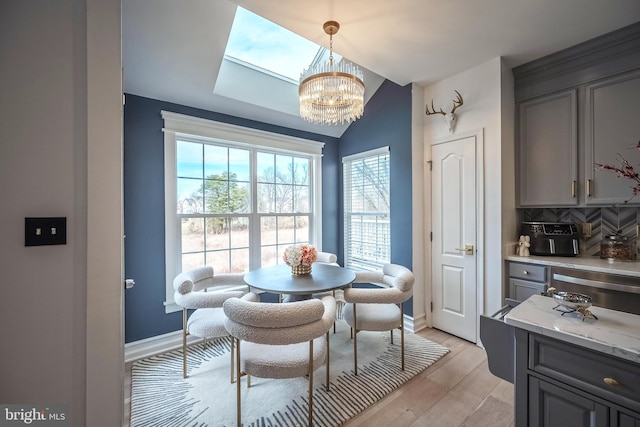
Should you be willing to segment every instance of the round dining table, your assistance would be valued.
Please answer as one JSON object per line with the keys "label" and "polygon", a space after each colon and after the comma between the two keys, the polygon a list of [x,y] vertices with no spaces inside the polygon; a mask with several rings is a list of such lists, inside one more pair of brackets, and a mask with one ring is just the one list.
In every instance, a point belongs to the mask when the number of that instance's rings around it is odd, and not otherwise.
{"label": "round dining table", "polygon": [[348,286],[355,280],[355,273],[351,270],[342,267],[320,263],[313,263],[310,275],[293,275],[289,266],[283,264],[274,266],[263,267],[249,272],[244,277],[244,281],[252,288],[268,292],[288,295],[287,301],[303,300],[311,298],[313,294],[334,290]]}

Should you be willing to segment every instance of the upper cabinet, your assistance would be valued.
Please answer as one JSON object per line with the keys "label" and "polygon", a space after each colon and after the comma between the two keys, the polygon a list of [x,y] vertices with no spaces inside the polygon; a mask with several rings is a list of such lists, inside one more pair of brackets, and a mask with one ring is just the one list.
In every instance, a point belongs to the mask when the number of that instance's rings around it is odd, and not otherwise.
{"label": "upper cabinet", "polygon": [[[640,163],[640,152],[636,146],[640,140],[640,72],[632,72],[613,78],[607,79],[586,86],[585,131],[584,151],[585,191],[584,195],[586,204],[611,204],[622,203],[631,197],[630,180],[619,177],[614,173],[597,169],[596,164],[620,165],[620,159],[624,158],[637,168]],[[639,204],[640,200],[631,200]]]}
{"label": "upper cabinet", "polygon": [[[640,152],[635,148],[640,140],[640,22],[524,65],[514,68],[516,119],[516,163],[517,199],[520,207],[562,207],[617,204],[624,203],[630,198],[632,182],[611,172],[598,169],[594,164],[607,164],[618,165],[620,156],[626,158],[633,166],[640,167]],[[640,197],[636,197],[629,202],[640,205]]]}
{"label": "upper cabinet", "polygon": [[519,188],[520,204],[528,206],[557,206],[561,205],[572,206],[578,203],[576,186],[578,177],[577,166],[577,111],[576,90],[572,90],[539,98],[518,104],[518,140]]}

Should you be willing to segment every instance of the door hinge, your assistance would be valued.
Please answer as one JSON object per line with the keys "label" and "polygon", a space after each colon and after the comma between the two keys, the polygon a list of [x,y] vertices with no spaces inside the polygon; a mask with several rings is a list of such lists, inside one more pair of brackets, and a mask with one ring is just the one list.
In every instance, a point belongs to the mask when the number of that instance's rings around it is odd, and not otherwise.
{"label": "door hinge", "polygon": [[429,170],[432,171],[432,166],[433,162],[431,161],[427,161],[427,162],[429,165]]}
{"label": "door hinge", "polygon": [[434,240],[433,239],[433,232],[430,232],[430,241]]}
{"label": "door hinge", "polygon": [[431,300],[430,305],[430,311],[433,312],[433,303]]}

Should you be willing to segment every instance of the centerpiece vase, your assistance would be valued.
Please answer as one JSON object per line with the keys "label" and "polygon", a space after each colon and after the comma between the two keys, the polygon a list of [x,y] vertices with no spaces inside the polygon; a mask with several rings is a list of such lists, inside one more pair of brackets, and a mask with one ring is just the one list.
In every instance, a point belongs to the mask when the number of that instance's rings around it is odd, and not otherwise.
{"label": "centerpiece vase", "polygon": [[301,264],[300,264],[296,266],[291,266],[291,273],[296,276],[307,275],[311,274],[311,265]]}

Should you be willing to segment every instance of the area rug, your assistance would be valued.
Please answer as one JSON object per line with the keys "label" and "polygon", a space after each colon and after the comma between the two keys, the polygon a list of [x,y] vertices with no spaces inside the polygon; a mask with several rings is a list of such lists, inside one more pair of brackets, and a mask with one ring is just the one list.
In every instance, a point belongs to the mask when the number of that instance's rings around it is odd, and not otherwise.
{"label": "area rug", "polygon": [[[166,426],[223,427],[236,425],[236,385],[230,383],[229,339],[220,339],[190,347],[188,354],[188,379],[182,379],[182,351],[177,350],[135,362],[132,368],[131,427]],[[330,391],[325,390],[325,365],[316,370],[314,376],[314,425],[327,427],[340,426],[427,368],[448,352],[447,348],[411,333],[405,333],[405,371],[400,370],[401,351],[399,330],[394,332],[394,343],[390,344],[390,332],[359,332],[358,337],[358,376],[353,373],[353,344],[347,324],[339,320],[336,334],[330,333]],[[260,427],[267,426],[298,426],[307,424],[308,382],[306,378],[284,379],[264,379],[251,377],[251,388],[246,388],[246,378],[242,378],[242,426]]]}

